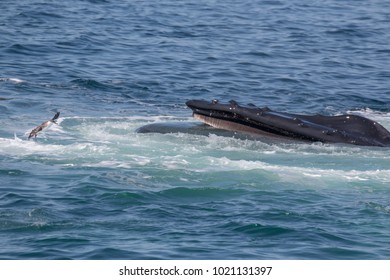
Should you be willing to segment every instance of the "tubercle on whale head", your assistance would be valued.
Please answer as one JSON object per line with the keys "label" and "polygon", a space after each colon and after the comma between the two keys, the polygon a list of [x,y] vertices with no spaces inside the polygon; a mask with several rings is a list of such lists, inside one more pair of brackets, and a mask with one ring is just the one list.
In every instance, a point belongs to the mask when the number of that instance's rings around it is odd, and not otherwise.
{"label": "tubercle on whale head", "polygon": [[[209,110],[226,111],[230,111],[235,110],[242,107],[235,101],[233,100],[228,101],[230,102],[226,104],[220,103],[218,99],[214,99],[210,102],[205,100],[190,100],[186,102],[186,105],[193,110]],[[258,108],[252,104],[251,107],[253,109],[260,109]]]}
{"label": "tubercle on whale head", "polygon": [[221,103],[218,99],[214,99],[210,101],[208,101],[200,99],[195,99],[191,100],[187,100],[186,105],[192,109],[194,108],[197,109],[219,110],[223,111],[228,110],[234,110],[239,108],[243,108],[253,110],[257,110],[263,112],[271,111],[271,109],[265,106],[266,107],[259,107],[255,105],[252,103],[246,104],[248,105],[244,107],[238,104],[239,103],[234,100],[230,100],[227,104]]}

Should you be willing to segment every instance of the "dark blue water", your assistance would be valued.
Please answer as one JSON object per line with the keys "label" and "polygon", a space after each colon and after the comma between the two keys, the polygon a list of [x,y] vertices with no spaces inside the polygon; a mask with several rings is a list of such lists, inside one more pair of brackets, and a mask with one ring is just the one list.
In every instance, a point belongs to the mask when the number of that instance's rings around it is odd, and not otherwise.
{"label": "dark blue water", "polygon": [[[252,103],[287,112],[328,114],[355,113],[376,120],[390,130],[390,1],[169,1],[92,1],[21,1],[0,1],[0,259],[389,259],[390,253],[390,149],[318,144],[286,144],[234,139],[215,135],[197,136],[180,133],[162,135],[136,133],[137,127],[154,122],[191,122],[191,112],[184,103],[193,98],[228,100],[234,99],[241,103]],[[53,116],[56,111],[61,111],[59,126],[52,126],[29,142],[27,137],[32,128]]]}

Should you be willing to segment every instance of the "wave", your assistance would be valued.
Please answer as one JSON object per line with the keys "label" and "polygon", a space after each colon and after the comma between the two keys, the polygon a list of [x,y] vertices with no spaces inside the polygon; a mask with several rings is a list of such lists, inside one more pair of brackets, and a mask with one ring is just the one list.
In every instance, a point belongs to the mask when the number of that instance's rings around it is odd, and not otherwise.
{"label": "wave", "polygon": [[71,83],[83,88],[90,89],[104,89],[109,88],[109,86],[103,83],[97,81],[93,79],[83,79],[79,78],[71,81]]}

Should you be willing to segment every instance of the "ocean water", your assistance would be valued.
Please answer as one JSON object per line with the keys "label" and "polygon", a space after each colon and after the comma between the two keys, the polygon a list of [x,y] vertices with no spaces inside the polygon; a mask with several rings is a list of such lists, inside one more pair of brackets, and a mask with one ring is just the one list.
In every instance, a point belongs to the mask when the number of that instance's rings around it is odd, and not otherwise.
{"label": "ocean water", "polygon": [[[146,1],[81,0],[67,1],[34,0],[0,1],[0,259],[390,259],[390,149],[382,148],[324,144],[270,143],[211,135],[135,133],[138,127],[157,122],[192,122],[191,111],[184,104],[189,99],[235,100],[241,104],[250,103],[286,112],[331,115],[353,113],[374,119],[390,130],[390,1],[312,1],[304,0],[280,1],[218,0],[176,1],[172,0]],[[29,142],[27,137],[32,128],[53,116],[56,111],[61,112],[59,126],[53,125]]]}

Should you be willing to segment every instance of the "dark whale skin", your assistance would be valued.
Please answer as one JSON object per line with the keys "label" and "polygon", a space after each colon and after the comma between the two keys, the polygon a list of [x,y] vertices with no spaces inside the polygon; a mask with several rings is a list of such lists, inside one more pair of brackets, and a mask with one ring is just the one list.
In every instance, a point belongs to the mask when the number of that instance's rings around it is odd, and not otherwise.
{"label": "dark whale skin", "polygon": [[217,128],[229,130],[260,134],[276,137],[294,139],[301,141],[305,141],[331,143],[339,143],[368,146],[390,147],[390,132],[377,122],[361,116],[349,114],[335,116],[313,115],[306,115],[292,114],[274,111],[267,107],[259,108],[252,104],[245,106],[241,106],[233,100],[228,103],[221,103],[216,100],[210,102],[203,100],[190,100],[185,103],[193,112],[193,116],[197,119]]}

